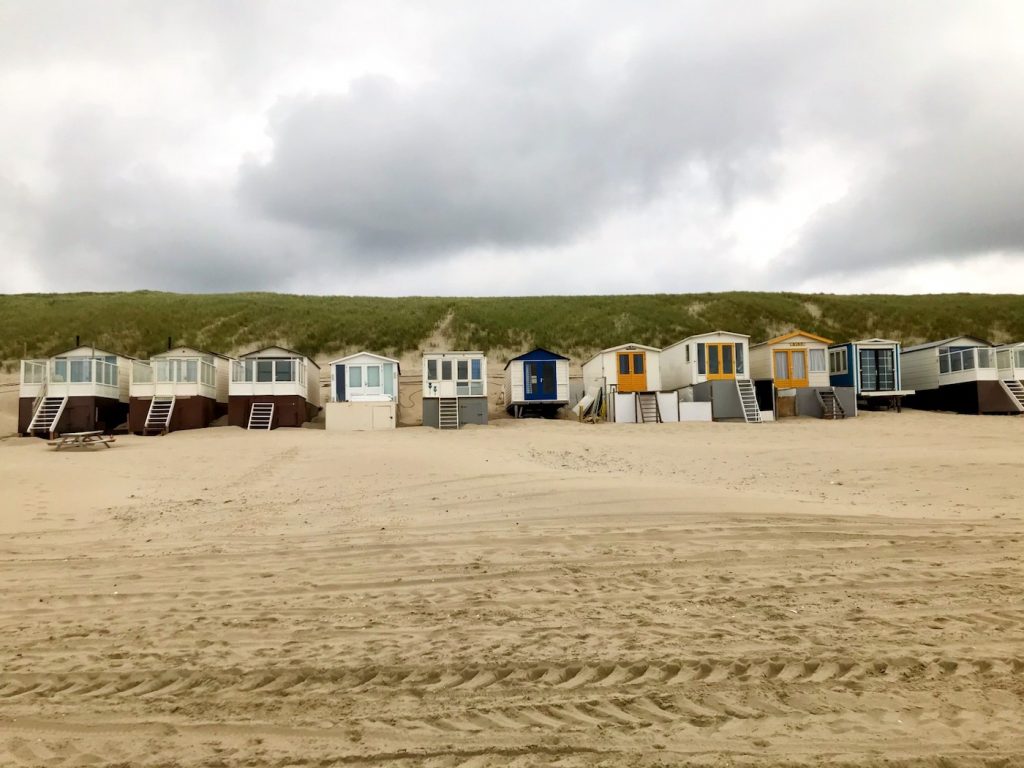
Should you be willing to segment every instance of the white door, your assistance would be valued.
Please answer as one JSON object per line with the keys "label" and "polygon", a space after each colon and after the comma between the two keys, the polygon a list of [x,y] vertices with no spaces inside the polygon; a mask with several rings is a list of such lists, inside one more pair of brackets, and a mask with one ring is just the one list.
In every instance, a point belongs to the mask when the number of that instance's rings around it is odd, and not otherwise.
{"label": "white door", "polygon": [[393,407],[389,405],[387,406],[376,406],[373,408],[372,421],[372,430],[383,430],[393,428],[394,424],[392,414]]}
{"label": "white door", "polygon": [[438,396],[442,398],[449,398],[456,397],[455,365],[455,361],[450,359],[443,359],[439,361],[440,371],[440,378],[438,382]]}

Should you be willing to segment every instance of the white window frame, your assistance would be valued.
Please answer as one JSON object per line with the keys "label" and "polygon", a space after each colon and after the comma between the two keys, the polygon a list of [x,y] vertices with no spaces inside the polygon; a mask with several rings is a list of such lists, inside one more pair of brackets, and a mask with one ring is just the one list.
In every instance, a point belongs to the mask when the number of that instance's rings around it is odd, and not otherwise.
{"label": "white window frame", "polygon": [[[808,373],[828,373],[829,362],[827,350],[819,348],[810,348],[808,351]],[[815,354],[820,355],[822,364],[820,368],[816,368],[814,364]]]}

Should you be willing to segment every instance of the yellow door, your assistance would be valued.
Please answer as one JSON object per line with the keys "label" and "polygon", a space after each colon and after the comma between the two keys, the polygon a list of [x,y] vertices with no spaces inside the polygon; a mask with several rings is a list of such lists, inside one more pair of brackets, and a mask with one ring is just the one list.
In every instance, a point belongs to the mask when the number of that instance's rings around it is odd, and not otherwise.
{"label": "yellow door", "polygon": [[641,392],[647,391],[646,357],[644,351],[622,351],[617,354],[617,391],[622,393]]}
{"label": "yellow door", "polygon": [[782,388],[808,387],[807,364],[807,354],[805,350],[777,350],[773,352],[774,366],[774,376],[776,387]]}
{"label": "yellow door", "polygon": [[707,380],[735,379],[735,345],[731,343],[706,344],[706,362]]}

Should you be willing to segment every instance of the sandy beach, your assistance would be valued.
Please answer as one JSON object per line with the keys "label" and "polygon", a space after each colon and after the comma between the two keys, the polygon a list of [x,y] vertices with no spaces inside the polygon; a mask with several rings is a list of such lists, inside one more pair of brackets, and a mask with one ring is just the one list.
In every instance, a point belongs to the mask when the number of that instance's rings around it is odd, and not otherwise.
{"label": "sandy beach", "polygon": [[793,420],[772,424],[581,425],[573,422],[501,421],[452,433],[416,428],[357,435],[298,429],[255,434],[223,427],[151,438],[119,437],[114,449],[54,453],[40,439],[0,439],[0,577],[4,585],[0,624],[0,764],[30,766],[773,766],[1015,766],[1024,757],[1024,419],[906,412],[833,422]]}

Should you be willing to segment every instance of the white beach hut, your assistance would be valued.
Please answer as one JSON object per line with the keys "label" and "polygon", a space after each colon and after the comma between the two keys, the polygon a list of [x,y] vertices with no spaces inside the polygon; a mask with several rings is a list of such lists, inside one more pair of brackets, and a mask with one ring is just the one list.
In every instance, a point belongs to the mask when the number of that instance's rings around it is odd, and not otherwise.
{"label": "white beach hut", "polygon": [[662,382],[665,388],[677,392],[680,399],[685,402],[710,403],[712,419],[741,419],[749,423],[759,423],[765,419],[758,405],[748,366],[749,354],[749,339],[748,335],[724,331],[714,331],[689,337],[663,349],[661,356]]}
{"label": "white beach hut", "polygon": [[398,421],[398,404],[400,368],[397,360],[365,351],[335,360],[329,364],[330,376],[330,396],[325,408],[326,429],[340,431],[370,431],[396,428]]}

